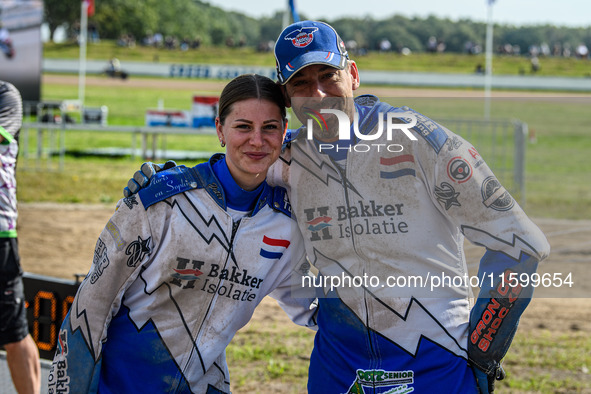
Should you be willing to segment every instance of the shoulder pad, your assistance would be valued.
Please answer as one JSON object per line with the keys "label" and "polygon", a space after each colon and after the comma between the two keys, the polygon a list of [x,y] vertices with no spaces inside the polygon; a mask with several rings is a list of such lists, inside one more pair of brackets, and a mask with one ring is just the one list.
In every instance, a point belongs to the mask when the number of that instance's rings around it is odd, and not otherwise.
{"label": "shoulder pad", "polygon": [[438,154],[448,138],[448,134],[443,127],[436,122],[424,115],[407,106],[399,107],[394,107],[389,104],[380,101],[377,97],[370,95],[362,95],[355,98],[355,103],[359,105],[365,106],[371,109],[359,125],[359,129],[362,134],[368,134],[377,126],[377,122],[382,120],[380,114],[390,112],[410,112],[416,117],[417,123],[412,129],[424,139]]}
{"label": "shoulder pad", "polygon": [[425,139],[425,140],[435,151],[438,154],[448,138],[448,134],[445,130],[444,127],[428,117],[418,112],[411,108],[405,106],[397,109],[397,111],[404,112],[411,112],[416,117],[417,123],[412,129],[418,134]]}
{"label": "shoulder pad", "polygon": [[[371,105],[368,106],[370,109],[366,116],[364,117],[359,125],[359,130],[361,134],[367,135],[376,128],[379,122],[383,121],[383,114],[389,112],[394,111],[394,108],[389,104],[379,101],[370,100],[374,97],[372,96],[366,95],[361,97],[368,99],[362,101],[368,101]],[[360,104],[359,102],[356,98],[356,103]]]}
{"label": "shoulder pad", "polygon": [[261,194],[251,214],[253,216],[266,206],[268,206],[275,211],[281,212],[291,218],[291,205],[289,201],[286,189],[282,187],[271,187],[270,185],[266,184],[264,189]]}
{"label": "shoulder pad", "polygon": [[282,145],[282,152],[291,147],[291,143],[297,138],[300,133],[300,129],[288,129],[286,132]]}
{"label": "shoulder pad", "polygon": [[199,184],[198,179],[195,175],[193,168],[189,168],[183,165],[156,173],[152,178],[149,185],[141,189],[138,194],[145,208],[145,209],[154,204],[175,195],[189,190],[198,188]]}
{"label": "shoulder pad", "polygon": [[379,102],[379,100],[376,96],[367,94],[363,95],[361,95],[354,98],[355,103],[359,105],[370,107],[374,106],[375,104]]}
{"label": "shoulder pad", "polygon": [[277,187],[273,187],[272,196],[271,207],[275,210],[283,213],[289,217],[291,217],[291,205],[285,188],[276,186]]}
{"label": "shoulder pad", "polygon": [[287,129],[284,139],[284,143],[288,143],[292,141],[296,138],[299,133],[299,129]]}

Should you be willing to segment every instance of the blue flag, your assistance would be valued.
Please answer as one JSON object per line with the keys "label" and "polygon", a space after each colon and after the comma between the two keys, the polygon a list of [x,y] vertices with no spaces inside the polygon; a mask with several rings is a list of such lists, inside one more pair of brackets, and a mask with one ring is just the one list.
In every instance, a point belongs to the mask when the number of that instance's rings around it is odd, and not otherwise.
{"label": "blue flag", "polygon": [[289,5],[294,23],[299,21],[299,17],[295,4],[295,0],[288,0]]}

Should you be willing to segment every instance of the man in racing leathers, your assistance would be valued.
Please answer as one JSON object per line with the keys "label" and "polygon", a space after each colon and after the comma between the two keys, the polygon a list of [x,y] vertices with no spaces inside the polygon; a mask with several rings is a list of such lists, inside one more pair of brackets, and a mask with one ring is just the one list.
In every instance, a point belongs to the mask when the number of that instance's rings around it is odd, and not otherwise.
{"label": "man in racing leathers", "polygon": [[[476,392],[475,373],[481,393],[491,391],[503,357],[516,330],[519,317],[529,301],[531,290],[500,280],[512,272],[531,273],[538,262],[549,254],[549,246],[544,236],[502,186],[471,144],[425,116],[409,108],[396,108],[381,102],[375,96],[359,96],[353,102],[353,92],[359,85],[359,74],[355,63],[348,59],[342,40],[330,26],[320,22],[305,21],[288,26],[278,38],[275,49],[279,82],[284,86],[292,108],[305,127],[295,132],[279,166],[271,167],[269,179],[280,178],[291,187],[290,200],[304,238],[309,261],[334,285],[334,278],[342,279],[339,287],[326,286],[324,297],[319,298],[318,329],[310,365],[308,387],[310,393],[381,392],[403,391],[460,393]],[[471,289],[468,282],[456,280],[469,276],[462,246],[465,238],[488,249],[480,263],[481,292],[474,306],[470,304]],[[324,123],[308,120],[323,114]],[[344,112],[349,120],[343,127],[341,116]],[[392,278],[407,278],[406,287],[403,281],[394,282]],[[451,281],[434,282],[433,277]]]}

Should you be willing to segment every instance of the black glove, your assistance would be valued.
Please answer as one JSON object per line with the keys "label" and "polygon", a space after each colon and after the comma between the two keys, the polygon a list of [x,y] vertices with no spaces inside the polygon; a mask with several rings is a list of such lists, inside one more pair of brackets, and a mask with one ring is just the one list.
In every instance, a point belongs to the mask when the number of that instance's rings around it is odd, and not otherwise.
{"label": "black glove", "polygon": [[[530,301],[533,293],[533,286],[523,285],[518,280],[520,274],[530,275],[537,269],[537,260],[523,253],[519,262],[500,252],[488,250],[481,260],[478,276],[483,278],[479,296],[471,310],[469,322],[468,357],[475,375],[480,394],[493,393],[495,381],[504,379],[505,373],[500,363],[507,353],[518,327],[520,318]],[[483,279],[490,277],[490,281]]]}
{"label": "black glove", "polygon": [[141,189],[147,186],[154,175],[158,172],[178,166],[175,161],[170,160],[163,164],[158,164],[150,162],[145,162],[141,165],[141,169],[135,172],[134,176],[128,181],[128,185],[124,188],[123,193],[126,198],[127,198],[135,194]]}

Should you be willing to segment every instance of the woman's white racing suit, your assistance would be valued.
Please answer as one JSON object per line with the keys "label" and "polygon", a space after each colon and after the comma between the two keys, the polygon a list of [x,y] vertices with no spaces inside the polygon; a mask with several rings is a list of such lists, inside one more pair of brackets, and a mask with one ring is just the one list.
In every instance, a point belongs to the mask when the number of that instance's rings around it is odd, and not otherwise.
{"label": "woman's white racing suit", "polygon": [[137,392],[228,393],[230,380],[224,352],[235,333],[249,321],[255,308],[266,295],[272,295],[297,324],[313,326],[314,310],[309,307],[313,300],[297,293],[302,277],[308,273],[301,235],[290,216],[290,205],[284,188],[265,186],[252,213],[235,223],[227,211],[223,188],[212,169],[212,163],[224,156],[217,154],[208,162],[192,168],[178,167],[158,174],[150,185],[137,195],[120,200],[115,213],[108,222],[97,241],[92,267],[80,287],[70,311],[59,332],[59,342],[49,379],[50,393],[113,392],[124,393]]}

